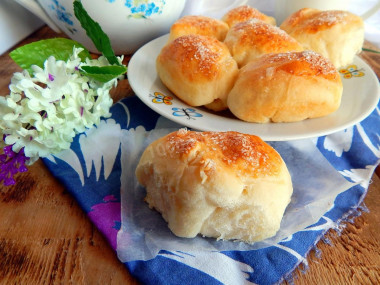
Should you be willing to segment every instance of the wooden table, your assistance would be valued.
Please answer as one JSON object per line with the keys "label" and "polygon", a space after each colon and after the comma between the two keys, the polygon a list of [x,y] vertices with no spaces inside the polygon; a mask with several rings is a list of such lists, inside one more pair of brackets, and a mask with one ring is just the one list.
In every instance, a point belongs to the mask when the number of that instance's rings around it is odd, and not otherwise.
{"label": "wooden table", "polygon": [[[10,187],[0,186],[0,284],[138,284],[117,257],[106,241],[92,224],[73,198],[67,193],[65,189],[50,173],[40,160],[30,167],[28,172],[17,175],[17,185]],[[365,202],[370,211],[357,218],[354,224],[349,224],[339,237],[333,230],[328,235],[333,245],[321,242],[316,246],[323,252],[320,259],[313,252],[308,256],[309,268],[304,275],[299,269],[295,271],[295,284],[380,284],[380,173],[379,169],[373,176]],[[9,94],[8,85],[13,72],[20,70],[7,54],[0,55],[0,95]],[[20,45],[41,39],[59,36],[45,26],[24,40]],[[365,52],[361,55],[376,71],[380,79],[380,54]],[[114,100],[134,94],[125,79],[113,93]]]}

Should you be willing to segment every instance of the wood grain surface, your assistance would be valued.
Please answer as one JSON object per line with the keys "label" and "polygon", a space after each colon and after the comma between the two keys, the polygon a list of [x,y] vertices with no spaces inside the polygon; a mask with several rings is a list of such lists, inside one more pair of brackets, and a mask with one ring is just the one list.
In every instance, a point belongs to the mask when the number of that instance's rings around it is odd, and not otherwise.
{"label": "wood grain surface", "polygon": [[[0,186],[0,284],[138,284],[124,266],[99,232],[92,224],[73,198],[68,194],[64,188],[50,173],[40,160],[30,167],[28,172],[17,175],[17,185],[9,187]],[[339,234],[331,230],[327,235],[328,243],[321,241],[308,257],[309,268],[298,268],[294,273],[294,284],[380,284],[380,169],[374,175],[364,202],[369,209],[369,213],[365,212],[351,224],[347,223],[345,229]],[[0,95],[8,94],[8,85],[13,72],[20,70],[6,53],[0,56]],[[20,45],[41,39],[59,36],[46,26],[24,40]],[[371,65],[380,78],[380,55],[364,51],[361,56]],[[114,100],[134,95],[126,79],[113,92]]]}

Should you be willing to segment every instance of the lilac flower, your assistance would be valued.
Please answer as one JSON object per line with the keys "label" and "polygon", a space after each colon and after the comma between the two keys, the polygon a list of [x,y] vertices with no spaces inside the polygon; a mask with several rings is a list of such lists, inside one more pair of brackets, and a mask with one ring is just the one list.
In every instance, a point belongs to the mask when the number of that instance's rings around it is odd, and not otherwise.
{"label": "lilac flower", "polygon": [[14,185],[15,183],[14,175],[20,172],[26,172],[27,170],[25,163],[28,159],[25,155],[22,148],[17,154],[12,149],[12,145],[8,145],[3,148],[3,154],[0,154],[0,181],[6,186]]}

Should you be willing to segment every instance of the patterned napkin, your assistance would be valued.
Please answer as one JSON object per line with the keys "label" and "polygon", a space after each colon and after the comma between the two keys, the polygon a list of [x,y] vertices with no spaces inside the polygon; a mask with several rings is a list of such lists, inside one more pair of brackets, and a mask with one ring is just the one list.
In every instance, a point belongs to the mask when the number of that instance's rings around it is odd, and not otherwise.
{"label": "patterned napkin", "polygon": [[[380,111],[379,106],[364,121],[343,131],[327,136],[316,138],[313,142],[334,168],[348,180],[357,183],[357,185],[338,195],[330,210],[315,224],[290,236],[276,245],[257,250],[212,252],[201,251],[189,253],[162,250],[156,257],[147,261],[133,261],[125,263],[126,267],[140,282],[148,284],[239,284],[274,284],[290,277],[293,270],[302,262],[307,267],[306,256],[323,236],[326,231],[333,228],[338,230],[345,225],[341,221],[347,221],[359,213],[358,208],[365,196],[369,182],[374,170],[379,163],[380,153]],[[158,120],[162,117],[147,107],[136,97],[129,97],[112,106],[112,118],[103,120],[99,126],[77,136],[70,149],[45,159],[44,162],[56,178],[60,180],[76,199],[88,216],[108,240],[112,247],[116,250],[118,232],[121,226],[121,174],[122,170],[121,159],[120,134],[123,130],[132,129],[143,126],[147,131],[154,129]]]}

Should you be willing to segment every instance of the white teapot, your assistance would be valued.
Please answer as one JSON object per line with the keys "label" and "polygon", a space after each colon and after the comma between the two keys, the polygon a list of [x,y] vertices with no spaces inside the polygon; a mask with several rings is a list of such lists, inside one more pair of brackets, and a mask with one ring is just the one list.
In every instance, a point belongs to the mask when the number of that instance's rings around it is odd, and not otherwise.
{"label": "white teapot", "polygon": [[[82,4],[92,19],[99,23],[102,28],[109,37],[113,48],[116,54],[128,54],[132,53],[147,42],[159,36],[169,32],[171,25],[181,16],[185,14],[202,14],[210,16],[216,16],[216,13],[223,13],[235,7],[245,4],[248,0],[146,0],[81,0]],[[71,38],[81,43],[91,51],[96,53],[97,51],[91,40],[87,37],[86,33],[74,15],[73,6],[74,0],[14,0],[35,14],[47,23],[55,32],[63,32]]]}
{"label": "white teapot", "polygon": [[[88,14],[97,22],[98,22],[110,39],[113,48],[116,54],[131,54],[144,44],[153,39],[170,31],[170,26],[182,15],[195,14],[200,14],[212,17],[217,17],[231,9],[247,3],[247,0],[131,0],[81,0],[82,3]],[[87,36],[74,14],[73,7],[74,0],[14,0],[42,19],[55,31],[64,33],[74,40],[78,41],[91,51],[96,53],[97,51],[91,40]]]}
{"label": "white teapot", "polygon": [[[82,4],[92,19],[99,23],[102,28],[109,37],[113,48],[116,54],[128,54],[132,53],[148,41],[168,32],[170,27],[180,16],[184,8],[186,0],[81,0]],[[14,0],[35,14],[43,20],[55,31],[64,33],[74,40],[78,41],[91,51],[96,53],[97,51],[91,40],[87,36],[85,31],[81,26],[74,14],[73,5],[74,0]]]}

